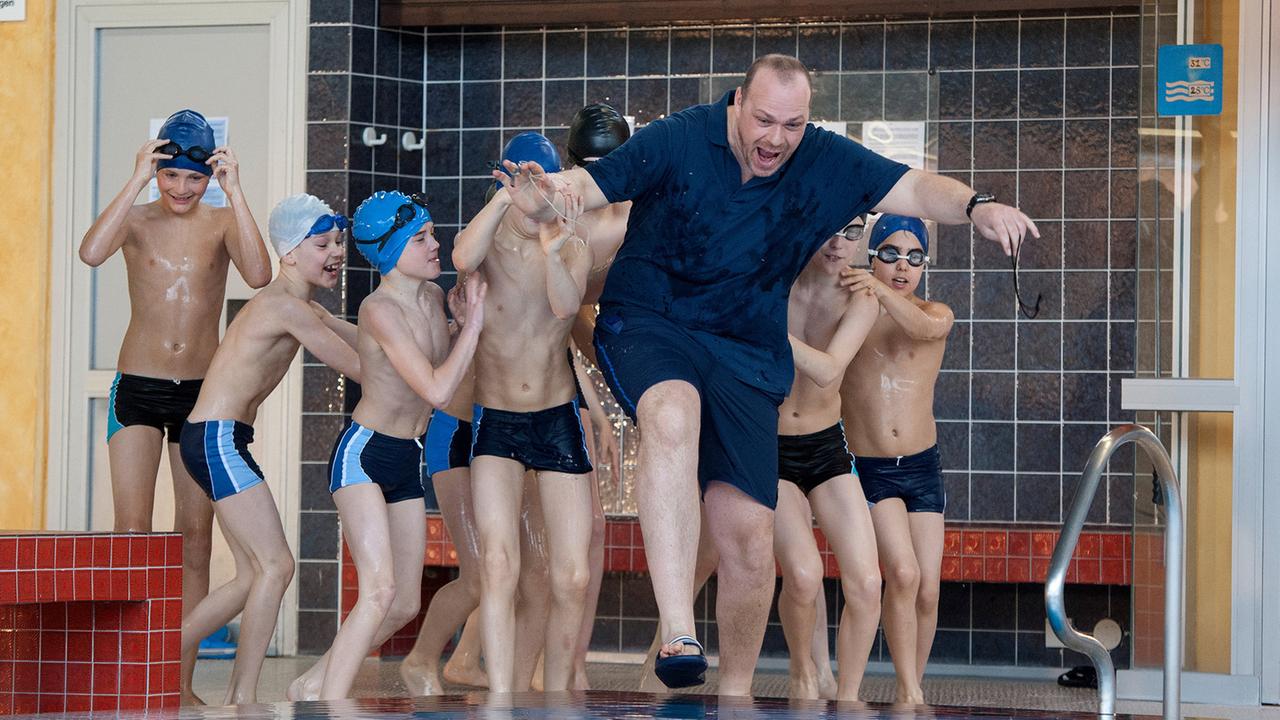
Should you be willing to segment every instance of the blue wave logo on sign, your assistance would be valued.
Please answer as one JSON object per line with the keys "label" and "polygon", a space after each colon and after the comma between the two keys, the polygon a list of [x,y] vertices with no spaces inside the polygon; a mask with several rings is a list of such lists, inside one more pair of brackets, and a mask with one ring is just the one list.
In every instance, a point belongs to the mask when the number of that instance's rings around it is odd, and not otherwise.
{"label": "blue wave logo on sign", "polygon": [[1223,88],[1222,46],[1215,44],[1194,45],[1168,45],[1159,47],[1157,61],[1157,113],[1163,116],[1186,115],[1216,115],[1222,112]]}

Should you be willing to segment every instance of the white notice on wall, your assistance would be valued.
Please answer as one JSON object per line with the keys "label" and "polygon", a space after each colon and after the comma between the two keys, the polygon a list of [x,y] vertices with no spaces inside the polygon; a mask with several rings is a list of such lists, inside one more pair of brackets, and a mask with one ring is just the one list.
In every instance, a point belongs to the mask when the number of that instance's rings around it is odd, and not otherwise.
{"label": "white notice on wall", "polygon": [[862,143],[865,147],[887,157],[917,169],[926,169],[924,165],[924,156],[926,125],[924,121],[875,121],[864,123]]}
{"label": "white notice on wall", "polygon": [[[211,178],[207,189],[200,203],[215,207],[227,207],[226,196],[216,179]],[[213,130],[215,142],[215,146],[222,146],[227,144],[229,120],[226,116],[206,118]],[[148,137],[154,139],[167,118],[151,118]],[[153,202],[159,199],[159,192],[155,178],[150,181],[148,188],[148,202]]]}
{"label": "white notice on wall", "polygon": [[0,0],[0,22],[11,21],[25,21],[26,0]]}

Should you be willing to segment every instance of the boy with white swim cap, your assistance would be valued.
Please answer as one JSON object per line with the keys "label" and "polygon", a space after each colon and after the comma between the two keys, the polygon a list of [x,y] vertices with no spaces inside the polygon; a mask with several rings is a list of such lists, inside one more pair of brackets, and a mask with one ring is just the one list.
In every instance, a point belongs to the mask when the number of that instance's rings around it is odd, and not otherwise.
{"label": "boy with white swim cap", "polygon": [[199,396],[181,432],[181,456],[189,474],[211,501],[235,561],[235,578],[209,594],[185,615],[182,634],[182,651],[193,652],[201,640],[243,611],[236,657],[224,704],[255,703],[258,678],[284,593],[295,570],[275,502],[259,468],[248,450],[259,405],[278,386],[301,346],[334,369],[359,382],[361,378],[360,363],[354,347],[355,327],[335,318],[309,299],[316,287],[334,288],[345,257],[344,220],[315,197],[299,194],[282,200],[273,211],[269,224],[273,245],[284,252],[277,277],[237,312],[213,358]]}
{"label": "boy with white swim cap", "polygon": [[[109,398],[107,430],[115,532],[151,531],[156,477],[163,448],[168,446],[175,498],[174,529],[183,535],[183,612],[188,612],[208,591],[213,509],[191,481],[178,455],[179,432],[191,409],[218,343],[228,266],[232,262],[249,286],[260,289],[271,280],[271,262],[240,185],[238,161],[229,147],[215,147],[213,131],[200,112],[182,109],[166,120],[155,139],[145,142],[137,153],[131,178],[95,221],[83,239],[78,255],[88,266],[99,267],[120,250],[126,265],[131,314],[118,357],[116,375]],[[184,703],[199,702],[189,687],[196,657],[194,651],[184,656],[180,686]],[[213,177],[224,190],[229,207],[213,208],[200,202]],[[160,199],[146,204],[133,204],[154,176]]]}

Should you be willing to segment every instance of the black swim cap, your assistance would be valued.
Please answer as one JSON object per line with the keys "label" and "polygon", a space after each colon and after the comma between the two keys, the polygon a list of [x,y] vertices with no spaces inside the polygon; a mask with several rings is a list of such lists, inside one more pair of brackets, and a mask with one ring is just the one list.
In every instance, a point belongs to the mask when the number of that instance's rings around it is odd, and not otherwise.
{"label": "black swim cap", "polygon": [[574,166],[584,166],[604,156],[625,142],[631,135],[629,125],[623,116],[611,106],[603,103],[594,103],[584,107],[576,113],[570,124],[566,149],[568,158]]}

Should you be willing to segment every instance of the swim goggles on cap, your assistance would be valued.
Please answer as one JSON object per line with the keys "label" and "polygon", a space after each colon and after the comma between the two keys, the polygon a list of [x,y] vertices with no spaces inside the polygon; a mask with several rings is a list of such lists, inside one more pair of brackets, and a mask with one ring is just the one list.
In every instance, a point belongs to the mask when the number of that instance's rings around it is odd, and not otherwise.
{"label": "swim goggles on cap", "polygon": [[379,237],[365,240],[356,239],[356,244],[365,245],[376,244],[380,254],[393,234],[413,220],[416,216],[415,205],[427,210],[427,203],[419,194],[414,193],[409,196],[410,202],[402,204],[398,207],[391,227]]}
{"label": "swim goggles on cap", "polygon": [[838,234],[851,241],[857,241],[862,237],[865,231],[865,223],[851,223],[843,228]]}
{"label": "swim goggles on cap", "polygon": [[213,153],[205,148],[198,146],[194,146],[184,149],[176,142],[171,141],[155,149],[155,152],[172,156],[176,159],[177,157],[184,156],[197,163],[206,163]]}
{"label": "swim goggles on cap", "polygon": [[920,249],[914,249],[903,254],[897,247],[890,245],[882,245],[877,249],[868,251],[869,256],[887,264],[894,264],[900,259],[905,258],[911,267],[921,267],[931,259]]}
{"label": "swim goggles on cap", "polygon": [[331,230],[335,227],[341,231],[345,231],[349,226],[349,222],[347,218],[340,214],[335,214],[331,215],[323,215],[318,217],[304,237],[304,238],[325,233]]}

